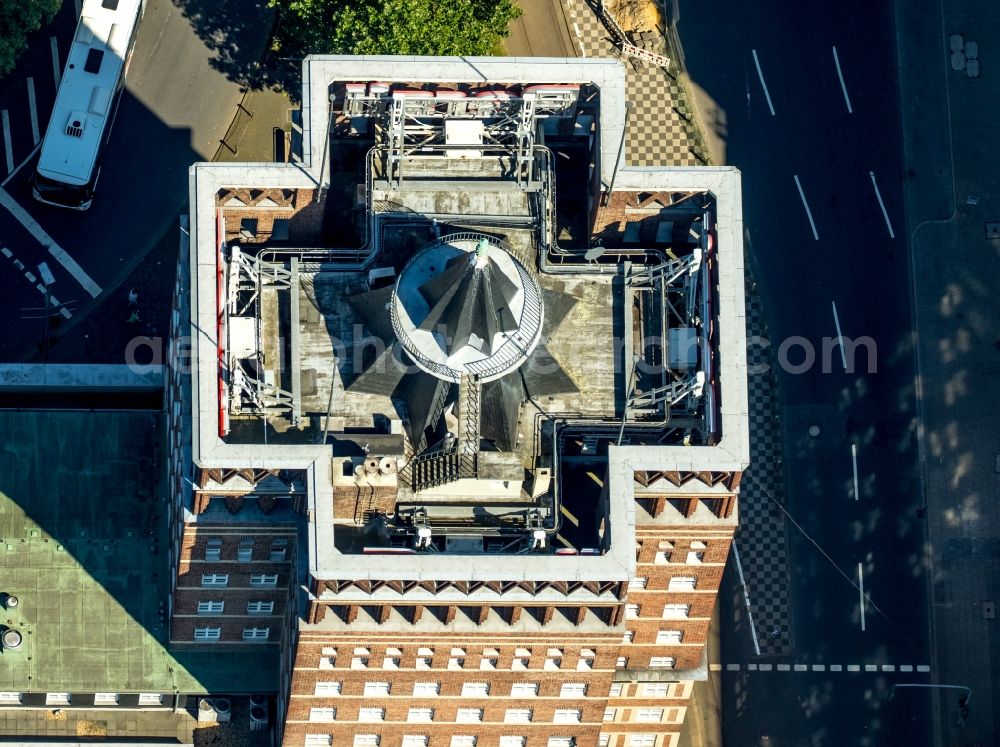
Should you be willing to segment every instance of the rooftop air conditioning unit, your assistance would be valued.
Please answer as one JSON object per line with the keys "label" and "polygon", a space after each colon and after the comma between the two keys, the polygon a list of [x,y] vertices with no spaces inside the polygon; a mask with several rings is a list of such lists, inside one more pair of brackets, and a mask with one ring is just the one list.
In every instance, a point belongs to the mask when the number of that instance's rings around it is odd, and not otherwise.
{"label": "rooftop air conditioning unit", "polygon": [[198,707],[198,723],[213,723],[218,720],[217,713],[213,700],[208,698],[201,698]]}
{"label": "rooftop air conditioning unit", "polygon": [[254,705],[251,698],[250,713],[250,732],[266,730],[268,725],[268,711],[266,705],[266,700],[264,705]]}
{"label": "rooftop air conditioning unit", "polygon": [[77,110],[73,110],[70,114],[68,118],[65,131],[66,135],[76,138],[82,138],[87,120],[87,116],[85,112]]}
{"label": "rooftop air conditioning unit", "polygon": [[229,722],[231,719],[231,703],[228,698],[221,697],[213,700],[218,722]]}

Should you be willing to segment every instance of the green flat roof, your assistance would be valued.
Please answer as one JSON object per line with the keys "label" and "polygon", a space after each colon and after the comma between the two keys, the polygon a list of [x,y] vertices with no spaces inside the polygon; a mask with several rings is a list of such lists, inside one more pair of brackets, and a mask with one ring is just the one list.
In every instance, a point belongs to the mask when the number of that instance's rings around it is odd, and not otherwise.
{"label": "green flat roof", "polygon": [[249,692],[277,689],[277,651],[274,646],[250,651],[168,651],[166,611],[169,583],[164,469],[166,461],[162,414],[147,412],[86,412],[4,411],[0,413],[0,592],[16,595],[21,603],[12,610],[0,608],[0,624],[21,631],[24,641],[20,649],[0,651],[0,690],[22,692]]}

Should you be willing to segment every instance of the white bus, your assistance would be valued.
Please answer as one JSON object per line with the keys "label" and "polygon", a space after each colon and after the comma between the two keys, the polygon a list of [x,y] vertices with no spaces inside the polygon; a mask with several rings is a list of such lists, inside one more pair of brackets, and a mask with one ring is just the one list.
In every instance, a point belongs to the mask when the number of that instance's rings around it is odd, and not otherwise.
{"label": "white bus", "polygon": [[81,16],[63,74],[50,120],[42,145],[38,166],[32,180],[33,194],[37,200],[55,206],[80,210],[89,209],[100,172],[100,155],[110,133],[124,81],[144,0],[84,0]]}

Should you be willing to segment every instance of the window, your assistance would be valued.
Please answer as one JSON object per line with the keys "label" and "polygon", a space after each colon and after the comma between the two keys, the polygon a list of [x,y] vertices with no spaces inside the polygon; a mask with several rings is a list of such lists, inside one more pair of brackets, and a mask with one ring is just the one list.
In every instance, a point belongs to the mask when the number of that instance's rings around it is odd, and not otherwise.
{"label": "window", "polygon": [[632,643],[634,635],[634,631],[626,631],[623,635],[622,643]]}
{"label": "window", "polygon": [[690,544],[690,548],[694,550],[703,550],[707,549],[707,545],[703,542],[699,541],[692,541]]}
{"label": "window", "polygon": [[203,642],[214,641],[219,641],[221,637],[221,627],[196,627],[194,631],[194,640]]}
{"label": "window", "polygon": [[140,693],[138,699],[138,704],[148,706],[157,706],[162,705],[163,699],[161,694],[155,693]]}
{"label": "window", "polygon": [[305,741],[306,747],[330,747],[333,743],[333,739],[332,735],[326,734],[306,734]]}
{"label": "window", "polygon": [[662,721],[664,710],[661,708],[641,708],[636,710],[635,715],[635,721],[639,723],[658,723]]}
{"label": "window", "polygon": [[554,714],[553,723],[579,723],[581,719],[581,711],[578,709],[557,709]]}
{"label": "window", "polygon": [[217,538],[207,540],[205,552],[205,560],[209,562],[216,562],[220,561],[221,557],[222,540]]}
{"label": "window", "polygon": [[668,591],[690,591],[695,589],[696,581],[695,577],[675,576],[670,579],[668,586]]}
{"label": "window", "polygon": [[456,657],[464,657],[466,653],[464,648],[452,648],[450,654],[451,656]]}
{"label": "window", "polygon": [[661,645],[669,645],[680,644],[683,639],[683,632],[678,630],[662,630],[657,632],[655,643]]}
{"label": "window", "polygon": [[450,747],[475,747],[477,739],[476,736],[468,735],[452,735],[450,743]]}
{"label": "window", "polygon": [[229,575],[227,574],[203,574],[201,585],[204,587],[225,587],[228,585]]}
{"label": "window", "polygon": [[352,653],[356,656],[368,656],[370,653],[370,649],[363,647],[355,647]]}
{"label": "window", "polygon": [[253,615],[263,615],[272,614],[274,607],[274,601],[252,601],[247,603],[247,613]]}
{"label": "window", "polygon": [[20,704],[22,701],[22,693],[18,692],[0,692],[0,703],[5,704]]}
{"label": "window", "polygon": [[526,648],[516,648],[514,654],[515,656],[519,657],[530,658],[531,654],[530,650]]}
{"label": "window", "polygon": [[425,647],[421,647],[417,649],[417,656],[428,657],[433,657],[434,653],[433,649]]}
{"label": "window", "polygon": [[71,697],[69,693],[61,692],[63,693],[46,693],[46,705],[69,705],[71,701]]}
{"label": "window", "polygon": [[489,693],[489,683],[484,683],[468,682],[463,684],[462,691],[461,690],[462,697],[486,697]]}
{"label": "window", "polygon": [[352,658],[350,668],[355,670],[360,669],[367,669],[369,660],[368,657],[359,657],[357,656]]}
{"label": "window", "polygon": [[359,711],[358,721],[363,722],[379,722],[384,720],[385,712],[385,708],[373,707],[362,707]]}
{"label": "window", "polygon": [[430,708],[422,707],[420,708],[411,708],[408,710],[407,719],[408,722],[433,722],[434,709]]}
{"label": "window", "polygon": [[388,696],[390,693],[390,683],[386,682],[366,682],[364,685],[364,689],[363,694],[366,696]]}
{"label": "window", "polygon": [[318,669],[333,669],[335,664],[336,658],[335,656],[325,656],[320,658]]}
{"label": "window", "polygon": [[646,589],[647,585],[647,579],[642,577],[631,579],[628,586],[629,591],[641,590]]}
{"label": "window", "polygon": [[662,697],[667,696],[669,685],[668,683],[652,683],[642,685],[642,695],[649,697]]}
{"label": "window", "polygon": [[616,668],[627,668],[628,664],[628,658],[623,656],[619,656],[616,661]]}
{"label": "window", "polygon": [[314,707],[310,709],[309,717],[309,721],[314,722],[333,722],[336,718],[336,708],[330,707]]}
{"label": "window", "polygon": [[104,54],[104,50],[100,50],[91,48],[88,52],[84,66],[84,70],[89,73],[96,75],[100,70]]}
{"label": "window", "polygon": [[337,650],[333,647],[323,646],[320,653],[324,656],[328,656],[335,657],[337,654]]}
{"label": "window", "polygon": [[663,551],[657,551],[654,557],[654,563],[658,565],[664,565],[669,562],[668,557]]}
{"label": "window", "polygon": [[690,610],[690,604],[667,604],[664,609],[663,616],[664,619],[683,619],[688,618]]}
{"label": "window", "polygon": [[625,604],[625,618],[632,620],[637,619],[639,615],[639,610],[640,608],[638,604]]}
{"label": "window", "polygon": [[394,647],[390,647],[385,649],[385,655],[388,657],[401,657],[402,653],[400,649]]}
{"label": "window", "polygon": [[341,694],[341,682],[337,681],[317,681],[315,684],[315,688],[314,695],[332,695],[336,696]]}
{"label": "window", "polygon": [[649,733],[643,734],[633,734],[629,736],[628,747],[654,747],[657,734]]}
{"label": "window", "polygon": [[506,735],[500,737],[499,747],[524,747],[526,743],[526,737],[515,735]]}
{"label": "window", "polygon": [[432,659],[429,657],[417,657],[415,660],[415,669],[422,670],[428,670],[432,668]]}
{"label": "window", "polygon": [[539,687],[538,683],[513,683],[511,691],[511,697],[533,697],[537,696]]}
{"label": "window", "polygon": [[429,739],[426,735],[404,735],[402,743],[402,747],[427,747]]}
{"label": "window", "polygon": [[382,668],[391,670],[394,669],[398,669],[400,664],[401,659],[398,657],[385,657],[382,664]]}
{"label": "window", "polygon": [[354,747],[378,747],[380,740],[379,735],[373,734],[359,734],[354,737],[353,743]]}
{"label": "window", "polygon": [[659,657],[651,657],[649,666],[652,668],[666,668],[671,669],[675,667],[675,657],[657,656]]}
{"label": "window", "polygon": [[250,585],[253,587],[267,587],[272,588],[277,586],[278,577],[277,574],[252,574],[250,580]]}
{"label": "window", "polygon": [[253,642],[266,642],[269,637],[269,627],[245,627],[243,631],[242,637],[244,641]]}
{"label": "window", "polygon": [[117,693],[95,693],[94,698],[94,705],[117,705],[119,701],[119,697]]}
{"label": "window", "polygon": [[702,564],[704,561],[704,557],[705,553],[702,551],[691,551],[687,553],[686,562],[688,564]]}
{"label": "window", "polygon": [[413,697],[431,697],[438,696],[440,691],[440,685],[436,682],[415,682],[413,688]]}
{"label": "window", "polygon": [[561,658],[546,658],[543,669],[551,671],[560,669],[561,665]]}
{"label": "window", "polygon": [[610,740],[610,734],[602,733],[599,737],[598,743],[598,747],[608,747]]}
{"label": "window", "polygon": [[530,723],[532,716],[532,710],[525,708],[506,709],[503,723]]}
{"label": "window", "polygon": [[581,652],[580,658],[578,659],[576,667],[577,671],[588,671],[593,669],[595,654],[591,651],[586,650]]}
{"label": "window", "polygon": [[611,687],[609,695],[612,697],[619,697],[622,695],[623,687],[623,683],[614,683]]}
{"label": "window", "polygon": [[489,658],[482,658],[480,662],[480,670],[495,670],[497,665],[497,659],[491,657]]}
{"label": "window", "polygon": [[447,668],[450,670],[459,670],[463,668],[464,664],[464,659],[455,657],[450,657]]}
{"label": "window", "polygon": [[528,669],[529,659],[525,658],[513,658],[511,664],[511,669],[514,671],[523,671]]}
{"label": "window", "polygon": [[584,683],[565,683],[561,686],[560,697],[564,698],[573,697],[586,697],[587,685]]}
{"label": "window", "polygon": [[198,614],[215,614],[222,613],[224,609],[224,601],[199,601],[198,603],[197,610]]}
{"label": "window", "polygon": [[550,737],[547,743],[548,747],[574,747],[575,741],[573,737],[563,737]]}
{"label": "window", "polygon": [[237,559],[240,562],[249,562],[252,560],[254,545],[254,539],[241,539],[238,546]]}
{"label": "window", "polygon": [[471,708],[458,708],[456,716],[456,723],[477,723],[482,721],[483,713],[483,709]]}
{"label": "window", "polygon": [[287,553],[288,539],[278,538],[272,540],[270,548],[269,559],[270,562],[280,562],[286,559]]}
{"label": "window", "polygon": [[617,708],[606,708],[603,717],[603,722],[614,722],[617,711]]}

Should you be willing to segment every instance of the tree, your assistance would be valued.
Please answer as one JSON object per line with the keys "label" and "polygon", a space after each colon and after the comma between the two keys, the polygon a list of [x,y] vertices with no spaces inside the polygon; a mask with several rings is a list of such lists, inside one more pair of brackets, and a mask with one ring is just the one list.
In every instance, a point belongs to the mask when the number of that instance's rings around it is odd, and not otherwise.
{"label": "tree", "polygon": [[282,11],[283,35],[287,43],[297,49],[284,52],[343,54],[457,55],[467,56],[492,54],[498,50],[502,39],[507,36],[509,22],[521,14],[514,0],[270,0],[271,5]]}
{"label": "tree", "polygon": [[18,57],[27,46],[27,39],[29,35],[51,20],[61,5],[61,0],[0,0],[0,77],[14,69]]}

